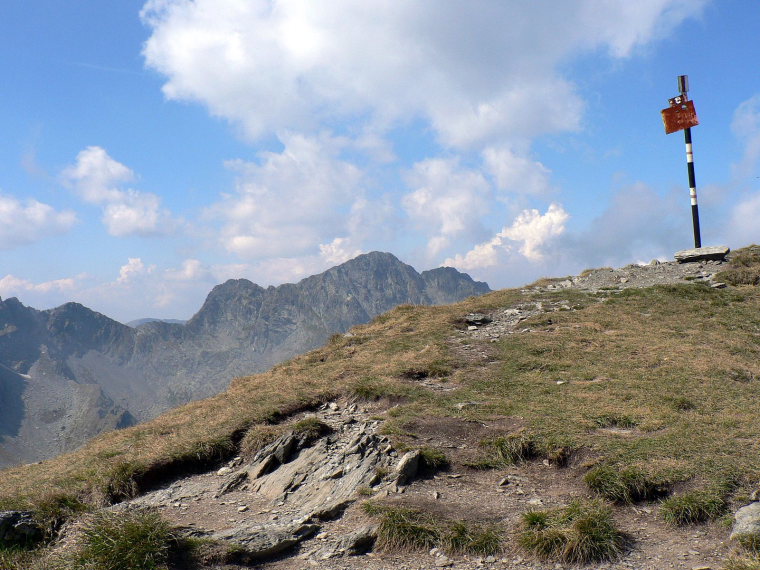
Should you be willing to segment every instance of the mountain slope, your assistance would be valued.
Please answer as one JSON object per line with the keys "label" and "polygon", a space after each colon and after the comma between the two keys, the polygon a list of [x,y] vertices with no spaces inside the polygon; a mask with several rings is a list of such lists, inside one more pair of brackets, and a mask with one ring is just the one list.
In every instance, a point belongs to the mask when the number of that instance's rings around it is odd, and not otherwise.
{"label": "mountain slope", "polygon": [[[299,529],[303,560],[277,561],[263,567],[295,569],[308,564],[326,568],[453,567],[472,569],[477,562],[442,542],[440,547],[456,560],[442,560],[427,553],[435,542],[414,545],[413,554],[380,553],[373,557],[337,558],[346,530],[363,528],[384,513],[399,512],[423,525],[450,524],[461,530],[489,524],[499,536],[501,553],[515,568],[551,569],[567,561],[540,562],[515,539],[524,513],[559,507],[594,494],[615,502],[615,522],[631,539],[619,562],[599,564],[606,568],[718,567],[729,553],[728,528],[713,519],[745,505],[760,476],[756,433],[760,431],[758,345],[760,334],[760,290],[756,287],[720,287],[726,265],[711,262],[603,269],[518,290],[500,291],[445,307],[402,306],[268,372],[236,380],[225,393],[175,409],[150,422],[100,436],[77,452],[45,462],[4,471],[0,481],[1,505],[33,505],[46,493],[63,493],[84,500],[121,501],[139,495],[130,505],[154,505],[174,524],[193,525],[195,535],[244,543],[244,552],[270,530],[281,533],[297,513],[293,504],[300,495],[307,504],[331,485],[347,484],[364,460],[376,452],[379,469],[341,505],[313,513]],[[447,458],[451,475],[400,478],[403,453],[420,448],[442,468]],[[698,526],[665,524],[665,513],[680,503],[671,499],[712,502],[704,523]],[[292,436],[315,424],[302,414],[309,412],[333,430],[297,440]],[[621,487],[639,496],[626,498],[609,493]],[[361,509],[362,498],[372,496],[373,505]],[[424,535],[435,541],[438,525]],[[760,275],[760,254],[753,272]],[[341,456],[346,463],[331,470]],[[602,475],[611,485],[599,486]]]}
{"label": "mountain slope", "polygon": [[26,307],[16,299],[0,300],[0,393],[3,397],[0,425],[0,466],[39,460],[75,448],[97,433],[147,420],[170,408],[221,392],[235,376],[257,372],[324,343],[331,334],[342,332],[400,304],[432,304],[484,293],[489,288],[450,268],[419,273],[390,254],[373,251],[297,283],[263,288],[244,279],[230,280],[213,288],[200,310],[185,325],[154,321],[131,328],[74,302],[45,312]]}

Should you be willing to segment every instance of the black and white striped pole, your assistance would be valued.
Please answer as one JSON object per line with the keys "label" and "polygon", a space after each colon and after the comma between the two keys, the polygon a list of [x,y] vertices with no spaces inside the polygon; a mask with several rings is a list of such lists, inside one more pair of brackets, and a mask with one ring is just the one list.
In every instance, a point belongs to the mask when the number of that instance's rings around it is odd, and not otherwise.
{"label": "black and white striped pole", "polygon": [[678,88],[681,94],[669,100],[670,107],[661,111],[666,134],[684,130],[687,162],[688,177],[694,237],[695,248],[701,248],[701,239],[694,167],[691,127],[699,124],[693,102],[688,99],[688,75],[678,76]]}
{"label": "black and white striped pole", "polygon": [[[695,248],[701,248],[701,238],[695,176],[691,128],[687,126],[684,130],[687,165],[689,187],[694,237]],[[688,101],[688,76],[684,75],[678,77],[678,84],[681,95],[685,101]]]}

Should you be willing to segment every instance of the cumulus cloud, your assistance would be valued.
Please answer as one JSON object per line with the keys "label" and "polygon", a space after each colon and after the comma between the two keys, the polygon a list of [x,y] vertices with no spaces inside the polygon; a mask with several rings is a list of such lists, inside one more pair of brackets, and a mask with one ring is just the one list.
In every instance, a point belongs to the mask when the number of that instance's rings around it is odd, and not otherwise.
{"label": "cumulus cloud", "polygon": [[284,129],[307,131],[347,119],[360,120],[379,129],[417,117],[427,121],[443,144],[460,147],[496,140],[530,138],[540,134],[578,128],[584,106],[573,85],[557,70],[563,63],[585,51],[604,50],[613,58],[627,58],[636,48],[665,35],[685,19],[699,14],[707,0],[645,0],[625,3],[590,0],[554,3],[548,11],[543,4],[503,0],[480,1],[475,10],[469,3],[424,1],[388,3],[382,0],[316,2],[305,0],[240,2],[232,0],[148,0],[140,15],[153,32],[144,47],[145,64],[167,77],[163,90],[166,98],[201,102],[214,114],[242,125],[248,136],[255,138]]}
{"label": "cumulus cloud", "polygon": [[0,194],[0,250],[8,249],[38,241],[44,237],[61,233],[68,231],[77,221],[75,213],[69,210],[57,211],[51,206],[30,198],[23,202],[12,196]]}
{"label": "cumulus cloud", "polygon": [[744,145],[744,153],[739,163],[733,166],[735,176],[742,178],[752,175],[756,171],[760,157],[760,93],[740,104],[734,113],[731,129]]}
{"label": "cumulus cloud", "polygon": [[37,283],[9,274],[0,279],[0,297],[17,296],[25,292],[48,293],[55,291],[70,291],[74,289],[77,281],[73,278],[64,278],[45,282]]}
{"label": "cumulus cloud", "polygon": [[337,265],[345,262],[357,256],[362,253],[361,249],[354,246],[348,238],[344,237],[339,237],[326,244],[320,244],[319,248],[321,256],[325,262],[331,265]]}
{"label": "cumulus cloud", "polygon": [[504,262],[505,257],[509,256],[514,257],[515,249],[525,259],[531,262],[538,262],[544,259],[543,246],[565,232],[565,224],[568,219],[569,215],[560,204],[552,203],[543,215],[536,209],[525,210],[518,215],[510,226],[505,227],[490,240],[477,245],[463,255],[459,254],[446,260],[444,264],[468,271],[491,267]]}
{"label": "cumulus cloud", "polygon": [[428,159],[414,165],[413,169],[406,177],[407,185],[414,190],[404,196],[402,202],[405,209],[412,222],[430,236],[428,242],[428,251],[430,255],[436,255],[449,245],[453,238],[464,235],[472,237],[481,229],[480,219],[487,211],[490,186],[480,172],[460,168],[457,159]]}
{"label": "cumulus cloud", "polygon": [[136,277],[152,272],[151,268],[145,266],[143,262],[140,258],[129,258],[127,264],[120,267],[119,276],[116,281],[118,284],[125,284],[133,281]]}
{"label": "cumulus cloud", "polygon": [[326,243],[337,235],[344,234],[352,219],[352,205],[363,199],[362,182],[363,174],[357,167],[339,158],[340,142],[327,136],[314,138],[301,135],[283,135],[284,151],[261,153],[258,162],[230,161],[226,165],[238,174],[237,190],[206,210],[207,217],[220,223],[221,241],[226,250],[246,259],[258,259],[266,257],[291,257],[316,252],[317,244]]}
{"label": "cumulus cloud", "polygon": [[729,242],[741,246],[748,245],[754,243],[760,243],[760,225],[757,220],[760,220],[760,192],[756,192],[742,199],[732,210],[726,232]]}
{"label": "cumulus cloud", "polygon": [[540,196],[546,195],[552,191],[550,181],[551,171],[540,162],[510,148],[502,147],[488,147],[483,152],[484,169],[492,176],[498,189],[503,192]]}
{"label": "cumulus cloud", "polygon": [[134,235],[147,236],[168,233],[176,224],[169,211],[161,207],[161,198],[152,193],[141,192],[133,189],[121,190],[121,186],[136,179],[132,170],[115,160],[102,147],[90,146],[78,153],[75,164],[66,167],[61,173],[61,180],[86,202],[102,206],[103,210],[102,221],[111,235],[119,237]]}

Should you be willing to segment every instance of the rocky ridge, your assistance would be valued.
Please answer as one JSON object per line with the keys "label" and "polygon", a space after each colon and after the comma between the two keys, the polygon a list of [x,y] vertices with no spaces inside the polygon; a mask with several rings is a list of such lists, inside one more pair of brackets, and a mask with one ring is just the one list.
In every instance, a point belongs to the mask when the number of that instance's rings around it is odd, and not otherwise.
{"label": "rocky ridge", "polygon": [[452,268],[438,268],[420,273],[388,253],[372,252],[296,283],[264,288],[244,279],[229,280],[213,289],[198,312],[185,324],[153,321],[131,328],[74,302],[44,312],[25,306],[15,298],[0,300],[0,467],[37,461],[76,448],[95,435],[150,419],[164,411],[224,391],[234,377],[263,371],[278,363],[326,343],[331,334],[341,333],[401,304],[431,304],[450,303],[489,291],[489,287]]}

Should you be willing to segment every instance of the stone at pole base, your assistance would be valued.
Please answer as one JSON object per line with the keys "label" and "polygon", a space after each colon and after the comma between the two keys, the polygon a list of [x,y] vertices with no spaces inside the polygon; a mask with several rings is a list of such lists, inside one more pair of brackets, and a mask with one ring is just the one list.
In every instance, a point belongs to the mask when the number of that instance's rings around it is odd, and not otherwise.
{"label": "stone at pole base", "polygon": [[731,248],[724,246],[707,246],[705,247],[695,248],[678,251],[674,255],[675,260],[681,263],[702,261],[715,260],[724,261]]}

